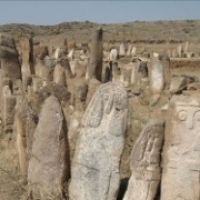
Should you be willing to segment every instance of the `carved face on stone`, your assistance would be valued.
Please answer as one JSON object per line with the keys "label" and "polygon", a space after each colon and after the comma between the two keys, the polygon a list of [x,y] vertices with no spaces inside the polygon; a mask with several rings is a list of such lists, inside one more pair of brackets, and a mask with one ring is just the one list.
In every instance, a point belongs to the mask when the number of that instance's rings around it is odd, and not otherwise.
{"label": "carved face on stone", "polygon": [[200,106],[198,101],[197,100],[196,102],[194,98],[193,99],[189,99],[189,101],[178,101],[174,103],[172,112],[171,131],[171,137],[172,145],[179,145],[179,151],[178,149],[176,150],[180,152],[178,153],[187,153],[192,154],[193,151],[196,150],[200,151]]}
{"label": "carved face on stone", "polygon": [[[103,118],[108,121],[109,119],[109,126],[112,126],[114,121],[120,124],[120,121],[123,121],[122,117],[123,118],[126,116],[127,112],[127,93],[125,89],[121,83],[114,82],[110,82],[108,83],[102,84],[98,89],[94,95],[87,108],[83,117],[82,121],[82,125],[84,126],[88,126],[94,128],[95,128],[101,125],[102,119]],[[118,125],[114,123],[116,126]]]}

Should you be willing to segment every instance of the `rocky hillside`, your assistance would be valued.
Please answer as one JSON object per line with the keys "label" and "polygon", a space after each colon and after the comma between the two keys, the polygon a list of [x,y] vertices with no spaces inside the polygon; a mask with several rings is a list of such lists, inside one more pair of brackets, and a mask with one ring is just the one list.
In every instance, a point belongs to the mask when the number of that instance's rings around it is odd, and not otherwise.
{"label": "rocky hillside", "polygon": [[84,41],[90,39],[90,33],[95,27],[102,26],[104,30],[104,40],[113,40],[113,38],[116,40],[129,40],[136,43],[165,43],[170,41],[175,43],[180,42],[187,40],[191,41],[200,42],[199,36],[200,34],[200,20],[187,20],[165,21],[160,20],[151,22],[143,21],[137,21],[125,23],[107,24],[100,24],[87,21],[81,22],[73,21],[75,22],[65,22],[55,25],[51,25],[46,26],[42,25],[18,24],[6,24],[0,26],[0,32],[9,33],[16,37],[22,37],[26,35],[36,37],[49,37],[53,36],[62,37],[66,37],[66,36],[70,39],[74,39],[77,41]]}

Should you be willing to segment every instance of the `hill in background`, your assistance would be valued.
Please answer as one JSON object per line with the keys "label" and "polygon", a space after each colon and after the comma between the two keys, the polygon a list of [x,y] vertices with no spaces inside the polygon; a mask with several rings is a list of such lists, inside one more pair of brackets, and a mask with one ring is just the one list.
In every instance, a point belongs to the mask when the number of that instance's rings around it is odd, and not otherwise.
{"label": "hill in background", "polygon": [[8,33],[12,35],[17,38],[28,36],[37,37],[58,37],[62,38],[63,37],[75,40],[81,42],[90,40],[91,31],[96,28],[100,26],[104,29],[104,40],[129,41],[136,43],[164,43],[169,42],[176,43],[183,42],[187,40],[193,42],[200,42],[200,20],[187,20],[165,21],[160,20],[158,21],[137,21],[124,23],[106,24],[102,24],[94,23],[89,21],[81,22],[73,21],[75,22],[65,22],[55,25],[41,25],[19,24],[6,24],[0,26],[0,32]]}

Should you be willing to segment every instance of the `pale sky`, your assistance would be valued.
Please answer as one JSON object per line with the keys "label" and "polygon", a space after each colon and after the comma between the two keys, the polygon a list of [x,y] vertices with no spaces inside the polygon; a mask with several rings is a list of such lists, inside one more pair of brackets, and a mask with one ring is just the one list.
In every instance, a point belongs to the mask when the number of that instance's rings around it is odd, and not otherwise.
{"label": "pale sky", "polygon": [[178,0],[170,1],[155,0],[153,1],[139,1],[141,0],[133,1],[124,0],[119,1],[113,0],[107,1],[103,0],[93,1],[76,1],[78,0],[70,1],[56,1],[58,0],[50,1],[45,0],[43,1],[27,1],[29,0],[19,1],[14,0],[10,1],[2,0],[0,2],[0,25],[10,23],[22,23],[46,25],[52,25],[67,21],[84,21],[88,20],[93,22],[102,23],[113,23],[132,22],[137,20],[142,21],[170,20],[200,19],[200,1],[176,1]]}

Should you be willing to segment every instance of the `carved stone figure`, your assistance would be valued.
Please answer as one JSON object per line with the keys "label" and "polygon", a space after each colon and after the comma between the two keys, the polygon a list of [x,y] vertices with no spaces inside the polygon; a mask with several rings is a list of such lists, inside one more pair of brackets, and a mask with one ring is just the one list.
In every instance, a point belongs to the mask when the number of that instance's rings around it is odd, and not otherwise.
{"label": "carved stone figure", "polygon": [[70,200],[75,200],[79,199],[84,200],[113,200],[117,198],[117,194],[120,182],[119,171],[119,164],[124,144],[124,134],[126,129],[127,109],[127,92],[121,83],[113,82],[109,82],[101,85],[94,95],[87,108],[82,118],[79,138],[77,144],[75,153],[72,164],[72,169],[71,180],[69,188],[69,192]]}
{"label": "carved stone figure", "polygon": [[170,102],[168,110],[168,114],[166,128],[164,150],[162,157],[163,163],[162,179],[161,188],[161,200],[170,200],[174,199],[181,200],[195,200],[200,199],[200,184],[199,180],[200,170],[200,135],[199,131],[200,125],[200,107],[199,94],[196,95],[192,92],[190,92],[186,95],[181,95],[173,96]]}
{"label": "carved stone figure", "polygon": [[132,172],[131,179],[130,177],[128,188],[123,199],[124,200],[153,200],[155,199],[160,181],[161,172],[160,163],[160,157],[161,157],[160,153],[163,141],[164,131],[164,120],[156,119],[151,119],[147,124],[141,133],[139,137],[135,143],[132,150],[131,155],[130,167]]}

